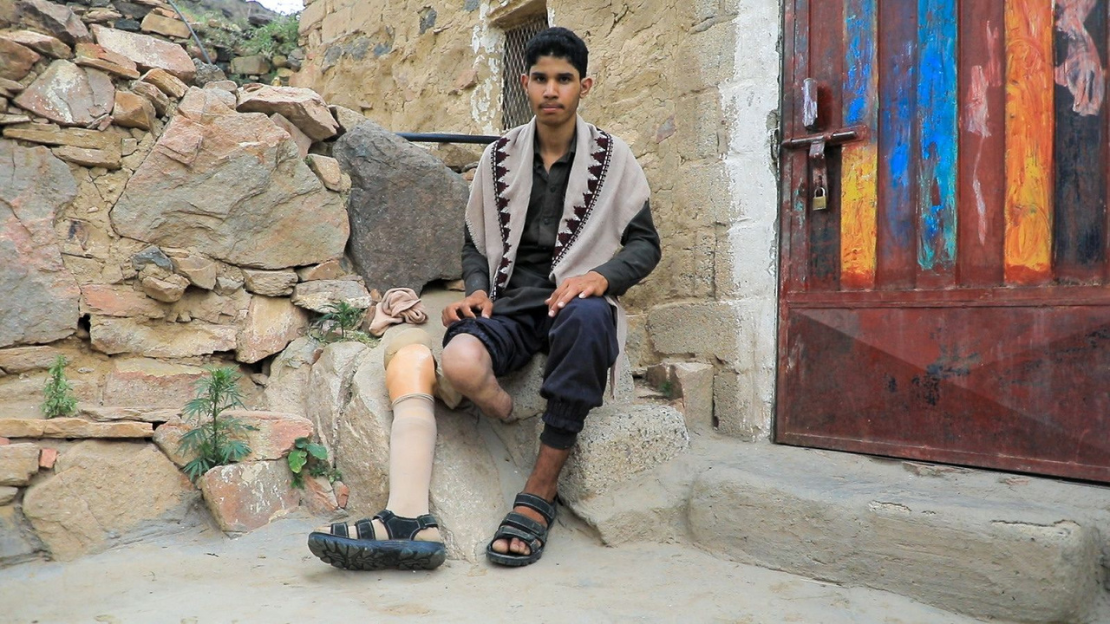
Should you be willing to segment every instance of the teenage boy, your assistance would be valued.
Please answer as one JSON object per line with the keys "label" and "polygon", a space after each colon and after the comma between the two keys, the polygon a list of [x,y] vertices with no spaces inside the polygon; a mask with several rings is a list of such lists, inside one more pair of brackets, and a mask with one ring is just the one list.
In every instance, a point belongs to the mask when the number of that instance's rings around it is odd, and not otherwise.
{"label": "teenage boy", "polygon": [[536,35],[526,46],[527,73],[520,78],[535,116],[530,123],[514,129],[486,149],[479,164],[466,211],[466,232],[462,261],[467,297],[443,310],[443,322],[447,326],[442,357],[443,375],[490,418],[510,419],[513,403],[496,378],[523,367],[539,350],[548,354],[541,395],[548,399],[537,459],[525,486],[487,548],[487,556],[495,564],[525,566],[540,559],[554,518],[558,478],[590,410],[601,405],[610,369],[616,365],[626,334],[625,314],[615,299],[648,275],[661,258],[659,238],[651,218],[647,179],[626,143],[578,117],[579,101],[590,92],[594,79],[587,77],[588,49],[582,40],[566,28],[550,28]]}

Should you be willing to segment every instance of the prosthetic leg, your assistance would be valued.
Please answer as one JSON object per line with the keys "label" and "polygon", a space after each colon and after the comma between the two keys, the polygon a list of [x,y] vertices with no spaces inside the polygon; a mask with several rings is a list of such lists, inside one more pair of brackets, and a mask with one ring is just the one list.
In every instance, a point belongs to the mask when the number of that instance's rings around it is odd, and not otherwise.
{"label": "prosthetic leg", "polygon": [[362,519],[352,524],[336,523],[312,532],[308,541],[311,552],[327,563],[344,569],[371,570],[387,568],[412,569],[432,569],[442,564],[446,557],[446,551],[433,516],[429,512],[428,500],[436,437],[433,392],[437,390],[436,365],[431,349],[431,338],[424,330],[410,329],[396,335],[385,348],[386,383],[393,409],[390,443],[389,476],[389,498],[386,508],[371,519]]}

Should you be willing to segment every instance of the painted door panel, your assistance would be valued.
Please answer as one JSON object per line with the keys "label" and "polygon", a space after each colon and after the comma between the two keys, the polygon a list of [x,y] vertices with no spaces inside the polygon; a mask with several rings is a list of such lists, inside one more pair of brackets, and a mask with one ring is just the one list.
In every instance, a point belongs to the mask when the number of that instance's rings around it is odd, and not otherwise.
{"label": "painted door panel", "polygon": [[[808,150],[784,150],[778,383],[776,437],[778,442],[1105,481],[1110,482],[1110,268],[1108,260],[1106,63],[1108,0],[906,0],[788,0],[783,113],[786,139],[855,130],[858,140],[826,148],[828,209],[815,212],[812,201],[819,168]],[[817,128],[802,127],[802,85],[807,77],[819,82]]]}

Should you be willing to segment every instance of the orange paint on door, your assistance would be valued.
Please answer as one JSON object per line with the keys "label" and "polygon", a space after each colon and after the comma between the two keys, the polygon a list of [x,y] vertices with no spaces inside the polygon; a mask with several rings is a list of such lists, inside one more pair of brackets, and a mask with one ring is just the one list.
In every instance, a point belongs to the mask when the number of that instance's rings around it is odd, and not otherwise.
{"label": "orange paint on door", "polygon": [[846,146],[842,155],[841,230],[841,245],[842,287],[856,289],[874,288],[876,271],[878,154],[876,145],[870,141],[866,143]]}
{"label": "orange paint on door", "polygon": [[1034,284],[1048,281],[1051,272],[1053,132],[1054,107],[1053,28],[1053,3],[1042,0],[1008,0],[1005,7],[1007,73],[1006,94],[1006,197],[1004,254],[1006,283],[1015,284]]}

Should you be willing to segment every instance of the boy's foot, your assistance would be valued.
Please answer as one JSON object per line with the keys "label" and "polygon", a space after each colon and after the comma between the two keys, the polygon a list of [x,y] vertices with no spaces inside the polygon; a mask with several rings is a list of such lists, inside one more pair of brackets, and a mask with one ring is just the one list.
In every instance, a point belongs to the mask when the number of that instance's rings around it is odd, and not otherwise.
{"label": "boy's foot", "polygon": [[493,562],[501,565],[514,566],[527,565],[539,560],[545,547],[550,529],[556,515],[556,508],[554,502],[549,502],[538,496],[526,493],[517,494],[513,510],[505,518],[487,549],[487,557]]}

